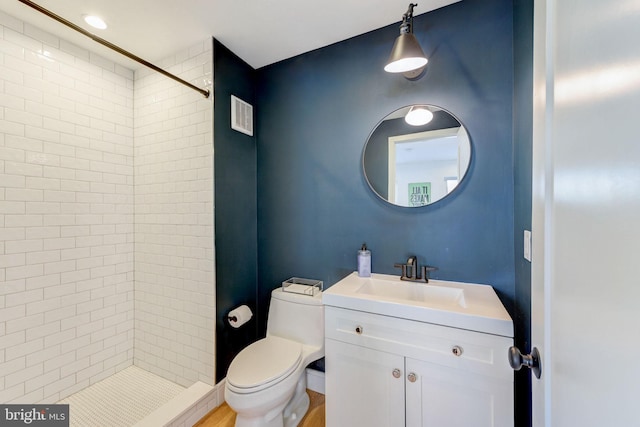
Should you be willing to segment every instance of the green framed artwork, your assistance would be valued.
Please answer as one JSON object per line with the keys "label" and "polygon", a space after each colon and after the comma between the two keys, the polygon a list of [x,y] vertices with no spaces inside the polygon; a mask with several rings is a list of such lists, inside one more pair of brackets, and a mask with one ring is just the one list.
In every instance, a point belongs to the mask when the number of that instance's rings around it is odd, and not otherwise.
{"label": "green framed artwork", "polygon": [[423,206],[429,204],[431,201],[431,182],[425,182],[421,183],[408,183],[409,199],[409,206],[412,207]]}

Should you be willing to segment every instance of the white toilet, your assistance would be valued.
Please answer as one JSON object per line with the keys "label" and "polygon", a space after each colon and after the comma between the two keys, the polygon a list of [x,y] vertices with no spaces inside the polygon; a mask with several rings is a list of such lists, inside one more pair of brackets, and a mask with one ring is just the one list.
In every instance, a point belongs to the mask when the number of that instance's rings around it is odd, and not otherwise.
{"label": "white toilet", "polygon": [[225,399],[228,404],[237,414],[235,427],[292,427],[296,426],[309,408],[309,398],[306,392],[306,368],[308,364],[324,356],[324,309],[322,303],[322,292],[317,292],[314,296],[285,292],[280,287],[272,291],[268,316],[266,337],[246,347],[234,358],[227,372],[225,391]]}

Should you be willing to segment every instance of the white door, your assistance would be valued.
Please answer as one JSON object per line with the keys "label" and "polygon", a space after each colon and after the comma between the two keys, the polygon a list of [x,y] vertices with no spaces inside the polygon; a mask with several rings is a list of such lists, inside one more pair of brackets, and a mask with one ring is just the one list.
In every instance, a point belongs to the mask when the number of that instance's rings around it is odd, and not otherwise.
{"label": "white door", "polygon": [[638,407],[640,395],[640,198],[640,3],[636,0],[535,0],[534,27],[534,100],[533,185],[532,344],[542,350],[542,379],[533,379],[533,426],[624,426],[639,425]]}

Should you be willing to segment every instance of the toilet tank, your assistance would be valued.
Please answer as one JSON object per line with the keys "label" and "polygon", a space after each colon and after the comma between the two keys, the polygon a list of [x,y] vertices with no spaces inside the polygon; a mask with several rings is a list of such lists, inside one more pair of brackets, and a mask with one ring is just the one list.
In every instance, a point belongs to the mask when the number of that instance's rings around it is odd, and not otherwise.
{"label": "toilet tank", "polygon": [[324,308],[322,304],[322,291],[313,296],[286,292],[279,288],[272,290],[267,323],[267,335],[273,335],[299,342],[305,345],[320,347],[324,347]]}

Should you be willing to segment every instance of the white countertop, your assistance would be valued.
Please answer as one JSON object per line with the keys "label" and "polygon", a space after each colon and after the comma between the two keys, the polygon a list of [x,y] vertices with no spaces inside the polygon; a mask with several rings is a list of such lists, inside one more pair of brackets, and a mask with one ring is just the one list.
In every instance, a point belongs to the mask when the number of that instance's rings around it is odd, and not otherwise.
{"label": "white countertop", "polygon": [[513,321],[490,285],[486,285],[437,280],[429,280],[429,283],[419,282],[401,281],[398,276],[374,273],[369,278],[359,277],[355,271],[323,292],[323,305],[332,306],[447,326],[508,337],[513,337]]}

